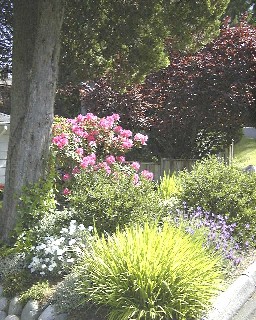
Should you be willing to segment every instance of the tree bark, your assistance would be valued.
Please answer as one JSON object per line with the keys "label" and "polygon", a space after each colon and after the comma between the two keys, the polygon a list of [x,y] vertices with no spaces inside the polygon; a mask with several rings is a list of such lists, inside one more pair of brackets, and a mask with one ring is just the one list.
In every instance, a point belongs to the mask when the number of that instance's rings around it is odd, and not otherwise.
{"label": "tree bark", "polygon": [[55,98],[60,42],[60,33],[64,12],[64,0],[14,0],[14,37],[13,60],[13,76],[12,83],[10,136],[7,159],[3,209],[0,221],[0,236],[3,241],[8,242],[10,232],[15,226],[17,218],[17,207],[23,186],[37,181],[44,173],[49,152],[50,134],[54,111],[53,107]]}

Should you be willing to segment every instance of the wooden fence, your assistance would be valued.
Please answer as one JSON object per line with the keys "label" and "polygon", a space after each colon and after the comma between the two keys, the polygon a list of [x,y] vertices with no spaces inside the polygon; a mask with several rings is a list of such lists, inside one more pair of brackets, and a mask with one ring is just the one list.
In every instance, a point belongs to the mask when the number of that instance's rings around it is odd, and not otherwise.
{"label": "wooden fence", "polygon": [[[140,171],[144,170],[148,170],[154,174],[154,179],[155,181],[159,181],[162,176],[163,178],[164,174],[164,173],[169,174],[180,171],[186,169],[190,172],[197,159],[178,159],[162,158],[159,163],[153,162],[144,162],[140,163],[141,167],[140,166]],[[231,165],[231,164],[233,160],[234,152],[234,148],[233,144],[223,152],[218,154],[218,159],[219,157],[220,161],[224,161],[227,165]]]}
{"label": "wooden fence", "polygon": [[144,170],[148,170],[154,174],[154,179],[155,181],[159,181],[161,177],[163,177],[165,172],[166,174],[170,173],[171,174],[175,172],[180,171],[184,169],[191,170],[193,165],[197,160],[195,159],[173,159],[163,158],[159,163],[149,162],[144,162],[140,163],[141,167],[140,166],[140,171]]}

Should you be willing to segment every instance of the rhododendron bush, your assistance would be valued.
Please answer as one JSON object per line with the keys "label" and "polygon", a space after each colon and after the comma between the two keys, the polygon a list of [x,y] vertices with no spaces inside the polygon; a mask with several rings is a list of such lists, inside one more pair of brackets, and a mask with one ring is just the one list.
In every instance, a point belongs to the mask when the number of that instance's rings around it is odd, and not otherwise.
{"label": "rhododendron bush", "polygon": [[79,115],[73,119],[69,119],[57,117],[53,126],[52,133],[53,136],[51,149],[55,159],[55,163],[60,175],[63,188],[62,192],[66,197],[71,193],[71,189],[77,175],[84,171],[93,171],[104,170],[108,174],[115,174],[117,164],[124,167],[128,167],[133,170],[127,170],[127,174],[133,174],[134,184],[139,183],[140,177],[151,180],[153,179],[153,174],[145,170],[138,175],[139,165],[137,162],[128,163],[125,159],[125,154],[135,147],[139,148],[146,144],[148,137],[140,133],[133,134],[130,130],[126,130],[119,125],[119,114],[114,114],[101,118],[91,113],[84,115]]}
{"label": "rhododendron bush", "polygon": [[52,132],[53,136],[51,147],[59,177],[57,197],[59,204],[67,206],[73,210],[72,218],[88,227],[93,225],[99,233],[114,233],[117,227],[121,229],[126,225],[135,221],[141,223],[145,221],[154,221],[163,213],[163,207],[156,191],[152,173],[146,170],[140,171],[140,165],[137,161],[129,162],[125,159],[125,154],[133,148],[140,148],[147,143],[148,136],[139,133],[133,134],[130,130],[126,130],[119,125],[119,114],[114,114],[101,118],[89,113],[85,115],[79,115],[74,119],[56,118]]}

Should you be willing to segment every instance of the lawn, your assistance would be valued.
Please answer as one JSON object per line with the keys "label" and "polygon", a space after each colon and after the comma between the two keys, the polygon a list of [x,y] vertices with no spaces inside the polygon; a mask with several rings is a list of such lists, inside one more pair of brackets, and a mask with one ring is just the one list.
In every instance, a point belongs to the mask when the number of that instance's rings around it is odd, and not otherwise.
{"label": "lawn", "polygon": [[236,144],[234,146],[234,165],[238,166],[240,168],[244,168],[249,165],[255,165],[256,167],[256,139],[243,136],[241,140]]}

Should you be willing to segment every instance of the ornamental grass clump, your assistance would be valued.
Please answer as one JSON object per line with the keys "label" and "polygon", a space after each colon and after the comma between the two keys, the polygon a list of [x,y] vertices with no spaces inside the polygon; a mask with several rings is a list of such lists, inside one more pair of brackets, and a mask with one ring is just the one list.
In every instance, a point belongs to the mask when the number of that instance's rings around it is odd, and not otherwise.
{"label": "ornamental grass clump", "polygon": [[164,176],[160,179],[160,182],[157,189],[160,197],[164,199],[164,200],[168,200],[172,197],[174,197],[181,192],[180,187],[178,183],[178,181],[175,174],[174,173],[172,174],[164,172]]}
{"label": "ornamental grass clump", "polygon": [[92,302],[99,306],[107,307],[109,311],[108,320],[145,319],[198,319],[206,309],[212,298],[220,290],[222,275],[220,269],[221,259],[203,246],[203,239],[189,235],[165,222],[162,227],[155,225],[135,226],[127,228],[123,232],[117,231],[114,235],[100,238],[95,241],[89,249],[85,251],[84,258],[77,271],[85,276],[78,286],[80,294],[86,296],[85,300]]}

